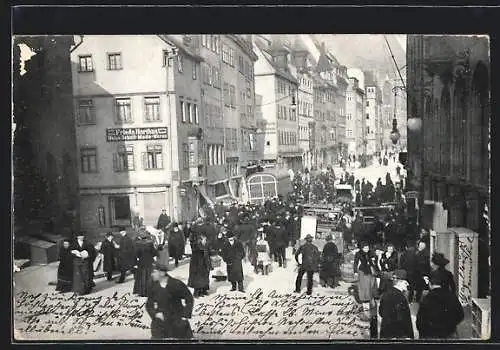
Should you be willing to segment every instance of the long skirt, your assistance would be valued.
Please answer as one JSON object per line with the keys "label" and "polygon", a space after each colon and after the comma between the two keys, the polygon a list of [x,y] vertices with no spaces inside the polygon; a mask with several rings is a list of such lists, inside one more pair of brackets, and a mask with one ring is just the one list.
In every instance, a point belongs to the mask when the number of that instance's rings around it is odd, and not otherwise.
{"label": "long skirt", "polygon": [[358,288],[359,298],[362,303],[364,302],[368,302],[373,298],[375,285],[375,278],[374,276],[370,274],[366,274],[362,271],[358,271]]}
{"label": "long skirt", "polygon": [[69,292],[73,289],[72,288],[73,283],[71,279],[66,279],[59,277],[58,278],[56,287],[56,291],[59,291],[63,293]]}
{"label": "long skirt", "polygon": [[73,292],[80,295],[84,295],[90,293],[91,289],[90,280],[90,270],[88,262],[86,260],[78,258],[74,259],[73,283]]}
{"label": "long skirt", "polygon": [[134,282],[133,293],[143,297],[147,297],[148,295],[149,288],[152,270],[152,267],[140,267],[135,271],[134,278]]}

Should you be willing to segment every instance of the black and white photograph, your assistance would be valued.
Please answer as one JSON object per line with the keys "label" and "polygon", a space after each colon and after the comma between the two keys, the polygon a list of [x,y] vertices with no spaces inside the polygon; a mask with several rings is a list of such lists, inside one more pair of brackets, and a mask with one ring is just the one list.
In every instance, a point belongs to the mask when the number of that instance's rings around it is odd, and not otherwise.
{"label": "black and white photograph", "polygon": [[491,338],[490,163],[490,37],[481,33],[459,34],[156,34],[73,34],[12,35],[12,152],[13,336],[15,341],[255,341],[292,340],[296,341],[487,340]]}

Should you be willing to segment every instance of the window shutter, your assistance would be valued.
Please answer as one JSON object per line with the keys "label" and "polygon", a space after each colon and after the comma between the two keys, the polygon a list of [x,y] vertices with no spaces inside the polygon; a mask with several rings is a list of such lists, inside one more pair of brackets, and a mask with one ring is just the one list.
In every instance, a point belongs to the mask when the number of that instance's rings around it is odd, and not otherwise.
{"label": "window shutter", "polygon": [[156,154],[157,156],[157,164],[156,164],[158,169],[163,169],[163,155],[162,150],[161,152]]}
{"label": "window shutter", "polygon": [[148,169],[147,164],[147,152],[143,152],[142,155],[142,168],[144,169]]}
{"label": "window shutter", "polygon": [[113,153],[113,168],[115,172],[119,171],[118,162],[118,155],[117,153]]}

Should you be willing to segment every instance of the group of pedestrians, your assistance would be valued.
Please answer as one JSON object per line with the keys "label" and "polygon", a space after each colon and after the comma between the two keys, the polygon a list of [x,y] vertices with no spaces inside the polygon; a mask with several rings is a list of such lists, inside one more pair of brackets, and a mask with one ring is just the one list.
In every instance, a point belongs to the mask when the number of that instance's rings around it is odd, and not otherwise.
{"label": "group of pedestrians", "polygon": [[433,338],[451,338],[456,337],[456,327],[464,318],[463,309],[458,299],[452,273],[445,268],[449,262],[442,253],[435,252],[431,258],[427,247],[428,241],[425,237],[419,241],[416,250],[412,244],[407,244],[407,249],[399,255],[393,245],[389,244],[384,248],[378,245],[372,246],[364,241],[360,243],[354,259],[354,271],[358,281],[357,286],[357,299],[363,306],[363,319],[370,320],[374,317],[374,311],[379,299],[378,313],[382,320],[380,328],[380,338],[415,338],[411,316],[410,305],[414,303],[418,304],[418,308],[416,325],[420,339]]}

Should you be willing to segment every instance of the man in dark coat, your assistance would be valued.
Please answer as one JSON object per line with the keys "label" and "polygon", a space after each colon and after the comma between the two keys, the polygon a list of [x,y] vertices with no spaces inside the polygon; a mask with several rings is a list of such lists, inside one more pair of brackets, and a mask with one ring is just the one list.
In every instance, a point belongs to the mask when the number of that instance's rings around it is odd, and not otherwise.
{"label": "man in dark coat", "polygon": [[[300,293],[301,289],[302,279],[305,273],[307,273],[307,294],[310,295],[312,294],[313,282],[313,274],[319,270],[320,254],[319,249],[312,243],[313,237],[309,234],[305,237],[306,243],[299,247],[299,248],[295,254],[295,260],[299,266],[297,278],[296,283],[295,293]],[[299,262],[299,256],[301,256],[301,262]]]}
{"label": "man in dark coat", "polygon": [[407,275],[407,280],[409,284],[408,289],[409,290],[408,299],[409,303],[413,302],[414,295],[416,288],[417,265],[416,258],[416,253],[415,249],[414,242],[407,240],[405,250],[402,254],[400,259],[399,264],[400,269],[405,270]]}
{"label": "man in dark coat", "polygon": [[416,254],[416,290],[416,302],[420,304],[421,300],[423,291],[427,288],[427,284],[425,281],[424,277],[429,277],[431,272],[430,263],[430,253],[426,243],[424,240],[420,240],[418,246],[418,250]]}
{"label": "man in dark coat", "polygon": [[464,313],[463,308],[456,295],[448,288],[443,288],[442,284],[446,283],[447,275],[441,271],[437,270],[432,272],[430,279],[430,292],[423,298],[422,302],[419,306],[416,323],[420,339],[426,339],[439,338],[443,339],[456,337],[456,328],[460,322],[464,319]]}
{"label": "man in dark coat", "polygon": [[105,239],[102,243],[100,251],[103,255],[103,270],[106,274],[108,281],[111,281],[113,272],[116,270],[116,250],[113,243],[113,232],[108,232]]}
{"label": "man in dark coat", "polygon": [[167,215],[166,210],[167,209],[163,208],[160,215],[158,219],[157,225],[157,229],[159,229],[165,232],[166,232],[167,229],[171,222],[171,220],[169,216]]}
{"label": "man in dark coat", "polygon": [[333,237],[330,233],[326,238],[326,242],[327,242],[323,248],[321,262],[320,278],[322,281],[324,287],[328,286],[332,288],[336,287],[336,281],[338,262],[339,258],[338,249],[336,245],[333,241]]}
{"label": "man in dark coat", "polygon": [[176,223],[174,223],[168,237],[168,243],[169,255],[173,258],[175,263],[175,267],[178,267],[179,261],[183,257],[185,249],[185,237],[183,232],[181,231]]}
{"label": "man in dark coat", "polygon": [[94,276],[93,265],[94,260],[96,259],[97,253],[94,246],[86,240],[84,234],[81,233],[77,235],[76,239],[70,247],[71,254],[74,256],[73,263],[73,291],[80,295],[84,295],[90,293],[95,284],[93,280]]}
{"label": "man in dark coat", "polygon": [[115,248],[118,249],[118,263],[120,272],[120,276],[117,283],[124,283],[125,279],[126,272],[132,270],[136,263],[136,255],[134,243],[132,239],[128,236],[126,230],[120,231],[120,236],[119,243],[115,243]]}
{"label": "man in dark coat", "polygon": [[[188,320],[192,315],[192,311],[194,303],[194,299],[188,288],[183,282],[166,274],[166,280],[160,281],[160,272],[155,268],[152,273],[152,283],[146,304],[146,309],[152,320],[151,327],[152,339],[163,339],[167,338],[180,339],[189,339],[194,337]],[[182,305],[184,300],[185,306]]]}
{"label": "man in dark coat", "polygon": [[228,240],[223,249],[222,256],[227,265],[228,280],[232,285],[231,291],[236,291],[237,287],[240,292],[244,292],[243,279],[244,279],[242,261],[245,257],[245,253],[243,245],[238,241],[236,240],[233,232],[229,232],[227,236]]}
{"label": "man in dark coat", "polygon": [[393,276],[393,285],[387,289],[385,293],[383,293],[380,300],[379,313],[382,319],[380,331],[380,338],[400,338],[413,339],[414,335],[409,304],[405,294],[407,290],[408,283],[406,280],[406,272],[403,270],[396,270]]}
{"label": "man in dark coat", "polygon": [[283,267],[286,268],[286,249],[288,241],[288,235],[285,229],[284,224],[282,220],[276,222],[274,229],[274,236],[275,250],[278,260],[279,267]]}

